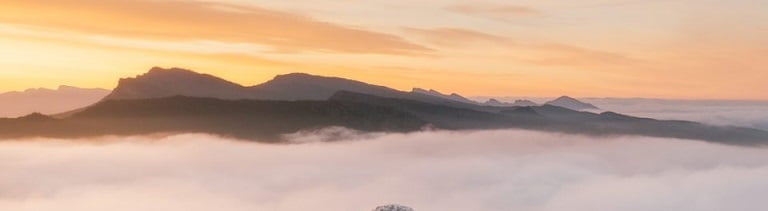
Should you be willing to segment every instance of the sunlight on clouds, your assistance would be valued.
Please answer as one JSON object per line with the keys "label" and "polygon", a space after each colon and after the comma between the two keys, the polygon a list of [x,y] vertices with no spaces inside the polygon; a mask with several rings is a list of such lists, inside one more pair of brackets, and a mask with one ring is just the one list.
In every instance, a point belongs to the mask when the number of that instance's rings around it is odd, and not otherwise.
{"label": "sunlight on clouds", "polygon": [[[397,36],[358,29],[315,20],[311,18],[295,14],[256,7],[234,8],[236,12],[220,9],[231,6],[224,4],[197,2],[165,1],[152,1],[144,0],[134,1],[66,0],[52,1],[42,4],[32,2],[12,0],[0,6],[0,21],[23,24],[27,24],[104,34],[158,39],[203,40],[212,40],[236,42],[250,42],[298,51],[327,51],[338,52],[407,54],[424,52],[430,49],[408,42]],[[26,12],[32,10],[38,11],[33,14]]]}
{"label": "sunlight on clouds", "polygon": [[563,0],[547,1],[525,0],[511,4],[507,1],[491,0],[482,3],[444,0],[412,1],[401,0],[348,2],[329,0],[317,0],[312,4],[299,4],[291,1],[241,0],[174,1],[168,0],[108,1],[86,0],[34,1],[11,0],[0,4],[0,39],[4,44],[0,76],[17,79],[0,85],[2,91],[67,84],[111,88],[119,77],[128,77],[145,71],[152,66],[183,67],[217,75],[245,84],[259,83],[281,73],[300,72],[351,78],[407,90],[415,86],[432,88],[469,95],[507,95],[552,96],[559,95],[690,98],[768,99],[762,79],[768,77],[764,57],[768,55],[768,31],[761,21],[768,14],[750,0],[740,0],[727,2],[682,0],[668,1],[589,0],[576,2]]}
{"label": "sunlight on clouds", "polygon": [[254,55],[275,50],[265,46],[247,43],[230,43],[207,40],[186,40],[176,41],[137,39],[121,37],[80,33],[64,30],[52,30],[47,28],[33,27],[21,25],[4,24],[0,24],[0,34],[12,36],[21,36],[29,38],[34,37],[39,38],[63,40],[71,42],[76,42],[91,43],[101,45],[140,49],[170,51],[176,51],[184,53],[217,54],[233,54]]}
{"label": "sunlight on clouds", "polygon": [[[0,44],[6,48],[0,49],[0,62],[6,70],[0,72],[0,77],[18,79],[5,81],[0,86],[0,90],[23,90],[30,87],[56,87],[61,84],[76,84],[80,86],[113,88],[118,78],[136,75],[144,72],[152,66],[175,66],[179,64],[202,71],[217,70],[217,74],[232,78],[240,78],[242,82],[252,83],[270,78],[276,73],[267,70],[283,68],[287,65],[279,62],[260,59],[254,57],[230,56],[226,54],[206,55],[184,51],[180,51],[179,47],[187,49],[205,47],[197,45],[173,44],[162,46],[154,45],[150,48],[137,48],[133,46],[122,46],[118,43],[111,42],[102,44],[95,43],[93,39],[67,39],[63,41],[52,37],[12,36],[7,35],[0,38]],[[259,72],[253,71],[248,74],[242,74],[246,71],[259,68],[266,69]],[[143,43],[149,45],[155,44],[150,42]]]}

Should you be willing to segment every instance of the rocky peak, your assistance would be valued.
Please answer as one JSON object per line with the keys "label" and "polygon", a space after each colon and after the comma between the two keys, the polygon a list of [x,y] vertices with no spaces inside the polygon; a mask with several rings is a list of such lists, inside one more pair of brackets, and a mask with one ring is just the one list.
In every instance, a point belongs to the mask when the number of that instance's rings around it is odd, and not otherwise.
{"label": "rocky peak", "polygon": [[567,108],[573,110],[578,110],[599,109],[599,108],[591,104],[583,102],[571,97],[567,96],[563,96],[548,102],[545,104]]}

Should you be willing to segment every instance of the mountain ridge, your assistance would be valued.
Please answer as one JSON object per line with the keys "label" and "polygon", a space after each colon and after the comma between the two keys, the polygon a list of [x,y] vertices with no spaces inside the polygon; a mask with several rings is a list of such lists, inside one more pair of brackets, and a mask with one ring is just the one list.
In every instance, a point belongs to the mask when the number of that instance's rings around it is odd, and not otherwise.
{"label": "mountain ridge", "polygon": [[402,91],[383,86],[371,84],[359,81],[336,77],[320,76],[303,73],[294,73],[279,75],[268,81],[252,86],[243,86],[211,75],[198,73],[191,70],[180,68],[166,68],[154,67],[147,73],[134,77],[121,79],[114,91],[103,100],[128,99],[144,99],[168,97],[179,95],[185,96],[234,100],[242,99],[259,100],[286,100],[290,101],[303,100],[326,100],[339,91],[350,91],[380,96],[416,100],[426,102],[480,110],[493,109],[464,98],[466,100],[458,100],[443,96],[437,96],[426,93]]}
{"label": "mountain ridge", "polygon": [[[251,86],[244,86],[218,77],[181,68],[169,68],[153,67],[146,73],[129,78],[122,78],[114,90],[105,100],[116,99],[142,99],[167,97],[179,95],[195,97],[214,98],[234,100],[240,99],[263,100],[326,100],[339,91],[349,91],[387,97],[407,99],[437,104],[442,104],[483,111],[499,111],[506,107],[537,106],[534,102],[526,100],[517,100],[513,103],[504,103],[497,100],[481,103],[467,98],[456,93],[445,94],[433,89],[414,88],[409,92],[393,89],[388,87],[339,77],[321,76],[304,73],[293,73],[277,75],[270,80]],[[593,105],[565,96],[546,103],[575,110],[596,109]]]}
{"label": "mountain ridge", "polygon": [[551,105],[552,105],[579,111],[584,110],[596,110],[600,109],[596,106],[592,104],[583,102],[571,97],[567,96],[562,96],[558,98],[547,102],[544,104]]}
{"label": "mountain ridge", "polygon": [[61,85],[55,89],[43,88],[32,88],[21,91],[15,91],[0,93],[0,117],[18,117],[34,113],[53,114],[67,111],[83,107],[97,102],[110,93],[110,90],[95,88],[79,88],[73,86]]}
{"label": "mountain ridge", "polygon": [[635,117],[612,112],[594,113],[581,110],[595,110],[595,106],[564,95],[540,106],[521,100],[528,106],[491,106],[487,104],[510,105],[496,100],[480,103],[456,94],[445,95],[438,91],[414,88],[410,93],[359,81],[335,77],[316,76],[304,73],[294,73],[275,76],[272,80],[253,86],[244,86],[210,75],[179,68],[164,69],[156,67],[145,73],[132,78],[121,79],[117,88],[98,103],[78,109],[56,118],[37,113],[18,118],[0,119],[0,138],[29,137],[88,137],[104,135],[138,135],[161,133],[201,132],[252,140],[270,140],[278,142],[281,134],[331,127],[342,127],[371,132],[412,132],[427,128],[449,130],[522,129],[601,136],[608,135],[638,135],[656,137],[691,139],[738,145],[764,145],[768,140],[768,132],[750,128],[713,126],[687,121],[663,120]]}
{"label": "mountain ridge", "polygon": [[768,144],[768,132],[749,128],[713,126],[688,121],[662,120],[634,117],[611,112],[596,113],[577,111],[551,105],[531,107],[513,107],[499,112],[481,111],[406,99],[384,97],[346,91],[340,91],[326,101],[226,100],[222,99],[176,96],[163,98],[108,100],[100,102],[66,118],[56,119],[39,114],[14,119],[0,118],[0,139],[38,137],[61,138],[80,138],[118,135],[123,136],[157,134],[192,133],[206,133],[255,141],[282,143],[281,135],[310,130],[315,130],[330,127],[343,127],[366,132],[388,132],[403,133],[419,131],[425,128],[456,131],[498,129],[519,129],[596,136],[632,135],[699,140],[731,145],[762,146]]}

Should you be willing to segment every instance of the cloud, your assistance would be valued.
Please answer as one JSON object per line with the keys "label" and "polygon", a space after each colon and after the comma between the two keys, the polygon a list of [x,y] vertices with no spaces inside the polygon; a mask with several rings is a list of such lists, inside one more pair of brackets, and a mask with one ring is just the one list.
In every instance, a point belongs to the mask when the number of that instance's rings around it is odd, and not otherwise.
{"label": "cloud", "polygon": [[110,1],[88,0],[32,1],[12,0],[0,4],[0,22],[46,27],[66,31],[73,31],[120,37],[129,37],[153,40],[192,40],[204,40],[221,42],[248,43],[271,46],[279,51],[322,51],[354,53],[420,54],[431,50],[396,36],[323,21],[291,13],[255,7],[237,7],[222,3],[187,1],[165,1],[143,0],[136,1],[120,0]]}
{"label": "cloud", "polygon": [[542,13],[538,10],[530,7],[521,6],[517,5],[497,4],[479,3],[474,3],[470,4],[464,4],[454,5],[446,8],[447,10],[453,12],[465,15],[476,16],[497,20],[504,21],[510,21],[523,16],[538,15]]}
{"label": "cloud", "polygon": [[461,47],[470,44],[482,43],[483,42],[496,44],[500,44],[513,47],[518,45],[510,39],[506,37],[491,34],[462,28],[428,28],[430,29],[408,27],[403,30],[409,33],[422,37],[430,43],[442,46]]}
{"label": "cloud", "polygon": [[204,135],[187,134],[157,139],[137,137],[73,141],[43,139],[0,142],[0,209],[19,211],[42,210],[231,210],[278,210],[283,211],[326,210],[369,210],[378,205],[400,203],[421,210],[463,211],[468,210],[498,211],[505,210],[552,211],[569,210],[624,210],[628,211],[683,210],[761,210],[767,206],[763,196],[768,193],[768,154],[764,148],[749,148],[719,145],[693,141],[636,137],[594,138],[510,130],[468,132],[428,132],[366,136],[349,141],[322,143],[310,141],[324,139],[325,133],[302,135],[304,144],[270,145],[235,141]]}
{"label": "cloud", "polygon": [[551,52],[551,54],[545,54],[546,56],[524,59],[528,62],[533,64],[551,66],[585,66],[608,65],[617,65],[626,67],[628,65],[637,65],[644,62],[642,60],[619,53],[592,49],[581,47],[555,43],[543,43],[541,44],[534,44],[528,47],[539,49],[546,52]]}
{"label": "cloud", "polygon": [[[521,42],[505,36],[497,35],[484,32],[461,28],[453,28],[445,27],[443,28],[403,28],[406,32],[416,35],[429,43],[438,47],[463,48],[475,46],[480,46],[502,48],[509,50],[513,50],[518,57],[514,59],[527,63],[544,66],[587,66],[610,65],[624,65],[637,64],[642,62],[641,60],[619,53],[586,48],[567,44],[536,41],[531,41]],[[483,49],[487,51],[488,47]]]}

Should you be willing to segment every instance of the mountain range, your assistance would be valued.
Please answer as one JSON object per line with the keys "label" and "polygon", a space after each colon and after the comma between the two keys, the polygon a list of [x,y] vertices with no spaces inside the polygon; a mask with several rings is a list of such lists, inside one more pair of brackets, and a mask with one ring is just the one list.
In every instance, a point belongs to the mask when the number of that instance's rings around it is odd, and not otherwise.
{"label": "mountain range", "polygon": [[98,103],[70,112],[66,117],[56,118],[36,113],[25,117],[0,119],[0,138],[43,137],[91,137],[109,135],[131,135],[185,133],[207,133],[259,141],[280,142],[283,134],[338,126],[368,132],[412,132],[426,129],[455,130],[503,129],[512,128],[600,136],[629,135],[691,139],[738,145],[763,145],[768,139],[768,132],[751,128],[712,126],[689,121],[671,121],[634,117],[611,112],[595,113],[580,110],[597,108],[569,97],[562,97],[544,104],[511,105],[495,101],[479,103],[456,94],[447,95],[434,90],[418,89],[407,92],[347,79],[298,73],[276,76],[273,80],[254,86],[244,86],[212,76],[178,68],[152,68],[148,73],[132,78],[121,79],[116,89]]}
{"label": "mountain range", "polygon": [[587,103],[582,102],[574,98],[566,96],[562,96],[554,100],[544,103],[547,105],[551,105],[560,107],[567,108],[574,110],[596,110],[600,109],[597,106]]}
{"label": "mountain range", "polygon": [[46,114],[53,114],[83,107],[97,102],[110,93],[110,90],[102,89],[88,89],[69,86],[60,86],[56,89],[39,88],[22,91],[7,92],[0,94],[0,117],[17,117],[36,112]]}
{"label": "mountain range", "polygon": [[[539,104],[524,100],[519,100],[514,103],[503,103],[496,101],[481,103],[474,101],[455,93],[449,94],[444,94],[438,91],[415,88],[410,92],[405,92],[382,86],[342,78],[317,76],[303,73],[295,73],[279,75],[264,83],[253,86],[243,86],[211,75],[197,73],[189,70],[178,68],[164,68],[154,67],[144,74],[131,78],[125,78],[120,80],[117,87],[104,99],[108,100],[123,99],[142,99],[167,97],[179,95],[194,97],[201,97],[225,99],[280,100],[294,101],[299,100],[326,100],[337,92],[343,90],[386,97],[401,98],[471,108],[486,106],[498,107],[519,106],[535,106]],[[576,110],[598,108],[590,104],[581,102],[573,98],[564,96],[547,103]]]}

